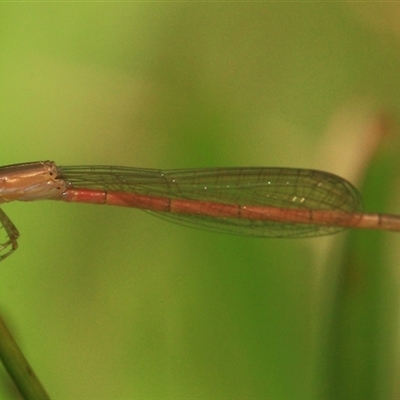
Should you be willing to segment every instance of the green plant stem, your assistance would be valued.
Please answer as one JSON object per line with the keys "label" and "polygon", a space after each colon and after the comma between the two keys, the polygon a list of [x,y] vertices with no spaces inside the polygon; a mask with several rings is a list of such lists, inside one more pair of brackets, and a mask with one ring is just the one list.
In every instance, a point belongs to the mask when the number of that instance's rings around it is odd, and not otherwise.
{"label": "green plant stem", "polygon": [[0,317],[0,357],[7,371],[17,387],[24,399],[29,400],[50,400],[50,399],[19,347],[6,326],[1,316]]}

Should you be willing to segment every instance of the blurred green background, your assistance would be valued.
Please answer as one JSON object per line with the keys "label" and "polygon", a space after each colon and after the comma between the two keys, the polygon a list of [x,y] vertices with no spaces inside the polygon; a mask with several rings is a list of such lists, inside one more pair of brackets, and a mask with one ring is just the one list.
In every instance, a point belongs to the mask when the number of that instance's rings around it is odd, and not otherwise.
{"label": "blurred green background", "polygon": [[[400,109],[400,8],[393,4],[315,3],[184,3],[19,2],[0,4],[0,99],[1,165],[49,159],[60,165],[103,164],[158,168],[179,168],[229,166],[279,166],[323,169],[338,174],[358,184],[366,167],[376,126],[388,114],[394,134]],[[381,255],[373,267],[376,275],[386,277],[369,306],[377,312],[365,320],[375,327],[382,307],[387,311],[380,325],[387,339],[376,352],[378,370],[367,370],[358,384],[374,383],[370,398],[394,398],[398,390],[396,379],[397,270],[400,240],[395,234],[358,233],[306,240],[266,240],[215,234],[171,224],[136,210],[48,202],[6,204],[4,208],[21,232],[18,251],[2,263],[0,270],[0,310],[46,389],[54,399],[308,399],[333,398],[335,380],[351,376],[334,357],[343,358],[345,364],[352,359],[353,344],[341,346],[331,336],[347,339],[334,304],[347,304],[348,293],[341,297],[340,264],[356,258],[351,254],[353,240],[372,253]],[[400,212],[399,170],[396,161],[397,140],[395,134],[368,175],[381,189],[366,190],[366,209],[376,204],[386,208],[372,211]],[[5,374],[0,387],[0,398],[14,398],[11,384]],[[357,319],[360,310],[355,307],[347,322]],[[332,333],[332,324],[342,329],[339,337]],[[359,344],[365,332],[351,339]],[[359,352],[368,358],[368,344]]]}

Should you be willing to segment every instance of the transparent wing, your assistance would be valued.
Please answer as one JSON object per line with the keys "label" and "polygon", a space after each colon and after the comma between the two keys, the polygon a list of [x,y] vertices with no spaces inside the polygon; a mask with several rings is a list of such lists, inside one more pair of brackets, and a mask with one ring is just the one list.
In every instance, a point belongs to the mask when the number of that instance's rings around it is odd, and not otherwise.
{"label": "transparent wing", "polygon": [[[118,167],[91,167],[80,166],[76,167],[60,167],[61,175],[75,188],[85,188],[103,190],[122,193],[135,193],[148,196],[165,197],[171,199],[184,199],[247,206],[253,205],[287,209],[310,210],[341,211],[349,215],[348,227],[358,223],[351,214],[362,211],[362,203],[358,191],[347,181],[333,174],[315,170],[280,168],[223,168],[211,169],[161,170]],[[250,236],[271,237],[307,237],[331,234],[342,230],[345,228],[325,225],[294,223],[287,223],[280,221],[251,220],[242,218],[226,218],[150,211],[146,211],[173,222],[214,231]]]}

